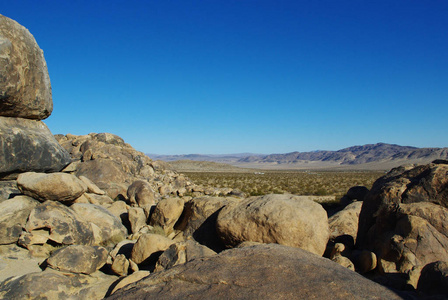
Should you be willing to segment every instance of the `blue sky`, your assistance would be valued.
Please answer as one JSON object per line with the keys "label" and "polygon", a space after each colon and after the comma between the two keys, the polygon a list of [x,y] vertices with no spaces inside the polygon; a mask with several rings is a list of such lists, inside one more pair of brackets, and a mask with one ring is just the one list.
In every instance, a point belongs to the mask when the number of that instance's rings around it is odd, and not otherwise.
{"label": "blue sky", "polygon": [[423,1],[419,0],[369,1],[358,0],[296,1],[229,0],[223,1],[135,1],[83,1],[16,0],[2,2],[0,13],[17,21],[28,28],[44,51],[52,83],[54,112],[45,122],[53,133],[87,134],[91,132],[110,132],[120,136],[135,148],[146,153],[169,154],[208,153],[281,153],[322,149],[335,150],[351,146],[382,142],[421,147],[448,147],[448,0]]}

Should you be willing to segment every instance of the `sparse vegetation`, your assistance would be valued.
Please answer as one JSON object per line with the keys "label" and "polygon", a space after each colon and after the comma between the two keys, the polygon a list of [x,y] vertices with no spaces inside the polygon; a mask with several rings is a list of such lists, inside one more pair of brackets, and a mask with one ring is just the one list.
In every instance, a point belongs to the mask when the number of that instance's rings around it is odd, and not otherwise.
{"label": "sparse vegetation", "polygon": [[250,195],[263,195],[273,193],[289,193],[299,195],[314,195],[319,196],[334,195],[338,200],[351,187],[361,185],[370,188],[375,180],[384,174],[384,172],[370,171],[352,171],[342,172],[320,171],[263,171],[265,172],[243,173],[221,172],[184,172],[185,175],[189,177],[192,182],[207,187],[217,187],[221,188],[225,187],[240,190]]}

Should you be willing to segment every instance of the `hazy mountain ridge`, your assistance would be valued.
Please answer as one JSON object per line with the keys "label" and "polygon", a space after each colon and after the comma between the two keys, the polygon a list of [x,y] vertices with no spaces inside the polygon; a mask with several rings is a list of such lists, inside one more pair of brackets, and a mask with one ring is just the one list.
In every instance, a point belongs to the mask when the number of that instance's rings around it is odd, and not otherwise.
{"label": "hazy mountain ridge", "polygon": [[150,156],[154,159],[169,161],[185,160],[217,162],[230,164],[235,166],[252,167],[260,168],[264,166],[288,166],[292,167],[296,166],[301,168],[305,164],[311,167],[310,163],[316,166],[346,166],[386,164],[385,169],[390,165],[392,166],[409,163],[427,163],[437,159],[448,159],[448,148],[421,148],[409,146],[402,146],[394,144],[378,143],[358,146],[354,146],[334,151],[322,150],[306,152],[294,152],[282,154],[271,154],[267,155],[246,153],[238,154],[208,155],[193,154],[187,155],[166,155]]}

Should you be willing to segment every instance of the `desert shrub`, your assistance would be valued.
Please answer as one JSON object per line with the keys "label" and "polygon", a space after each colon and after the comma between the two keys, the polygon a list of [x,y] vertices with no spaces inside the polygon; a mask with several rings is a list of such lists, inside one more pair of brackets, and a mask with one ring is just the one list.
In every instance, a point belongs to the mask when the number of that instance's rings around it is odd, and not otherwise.
{"label": "desert shrub", "polygon": [[364,171],[328,172],[321,171],[317,172],[305,171],[264,171],[264,174],[221,172],[184,172],[192,182],[207,187],[225,187],[240,190],[250,195],[262,195],[274,193],[289,193],[297,195],[312,195],[325,196],[329,195],[334,196],[338,199],[344,195],[349,188],[358,185],[362,185],[370,188],[375,180],[385,174],[382,172]]}

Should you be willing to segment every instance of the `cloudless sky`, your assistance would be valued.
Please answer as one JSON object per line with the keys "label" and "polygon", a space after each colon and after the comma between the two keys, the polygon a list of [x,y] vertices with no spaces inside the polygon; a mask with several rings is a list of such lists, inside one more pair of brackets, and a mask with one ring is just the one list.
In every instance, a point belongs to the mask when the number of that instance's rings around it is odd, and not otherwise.
{"label": "cloudless sky", "polygon": [[102,1],[10,0],[0,2],[0,13],[15,20],[30,30],[44,51],[52,85],[54,109],[52,115],[44,121],[53,133],[87,134],[91,132],[110,132],[118,135],[135,148],[146,153],[169,154],[201,153],[206,154],[251,152],[256,153],[283,153],[295,151],[336,150],[350,146],[382,142],[421,147],[448,147],[448,0],[393,0],[328,0],[298,1],[228,0],[217,1],[163,0],[158,1],[116,0]]}

